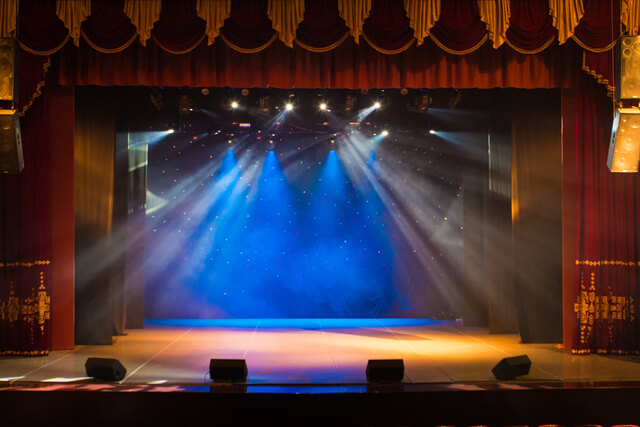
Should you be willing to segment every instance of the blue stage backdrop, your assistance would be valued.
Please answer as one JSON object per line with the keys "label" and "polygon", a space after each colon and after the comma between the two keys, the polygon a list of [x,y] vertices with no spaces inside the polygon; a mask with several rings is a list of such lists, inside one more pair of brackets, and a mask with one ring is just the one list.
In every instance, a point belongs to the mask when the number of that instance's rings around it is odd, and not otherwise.
{"label": "blue stage backdrop", "polygon": [[430,131],[426,124],[397,123],[380,113],[356,125],[327,114],[323,120],[305,118],[295,111],[263,117],[247,114],[243,123],[230,117],[212,117],[215,126],[202,130],[182,122],[182,129],[149,145],[146,247],[146,318],[316,318],[425,317],[455,311],[461,262],[461,158],[454,145]]}

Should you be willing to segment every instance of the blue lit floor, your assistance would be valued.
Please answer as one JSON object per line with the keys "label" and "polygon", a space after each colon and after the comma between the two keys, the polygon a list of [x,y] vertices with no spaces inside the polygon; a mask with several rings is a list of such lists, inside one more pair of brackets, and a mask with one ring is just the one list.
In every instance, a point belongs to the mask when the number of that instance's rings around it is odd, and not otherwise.
{"label": "blue lit floor", "polygon": [[489,334],[486,329],[464,328],[455,321],[437,322],[421,319],[250,319],[226,320],[148,320],[144,330],[129,330],[126,336],[117,337],[112,346],[78,346],[72,351],[57,351],[44,358],[0,358],[0,383],[10,381],[38,382],[60,377],[69,378],[85,377],[84,364],[88,357],[118,358],[127,369],[127,376],[122,384],[137,385],[155,384],[176,385],[209,385],[208,368],[210,358],[245,359],[249,368],[248,385],[263,390],[267,386],[276,391],[283,385],[301,386],[317,392],[354,390],[366,383],[365,367],[369,359],[402,358],[405,364],[405,385],[440,383],[453,388],[472,387],[469,383],[496,383],[490,369],[504,357],[528,354],[532,362],[531,372],[523,381],[640,381],[640,363],[630,357],[572,356],[553,344],[521,344],[517,334]]}

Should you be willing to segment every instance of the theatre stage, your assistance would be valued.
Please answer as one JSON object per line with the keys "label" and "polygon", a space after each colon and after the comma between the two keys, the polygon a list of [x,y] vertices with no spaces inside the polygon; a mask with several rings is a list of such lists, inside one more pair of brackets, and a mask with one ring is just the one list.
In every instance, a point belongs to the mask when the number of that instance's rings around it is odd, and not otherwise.
{"label": "theatre stage", "polygon": [[529,375],[519,378],[519,382],[549,383],[558,382],[631,382],[640,380],[640,358],[633,356],[574,356],[566,353],[557,344],[521,344],[518,334],[491,334],[485,329],[463,327],[455,321],[433,321],[422,319],[291,319],[285,320],[267,319],[229,320],[147,320],[145,330],[128,330],[126,336],[115,337],[113,346],[78,346],[72,351],[55,351],[45,358],[0,358],[0,374],[4,385],[40,382],[60,378],[79,378],[85,376],[84,363],[88,357],[105,357],[119,359],[128,371],[122,385],[145,385],[151,383],[169,385],[209,385],[208,368],[210,358],[229,358],[246,359],[248,367],[248,386],[260,388],[276,385],[323,385],[325,391],[339,392],[345,387],[366,383],[365,368],[368,359],[403,358],[405,365],[405,384],[437,383],[454,389],[472,389],[486,385],[510,387],[515,384],[498,384],[490,370],[503,357],[527,354],[533,363]]}

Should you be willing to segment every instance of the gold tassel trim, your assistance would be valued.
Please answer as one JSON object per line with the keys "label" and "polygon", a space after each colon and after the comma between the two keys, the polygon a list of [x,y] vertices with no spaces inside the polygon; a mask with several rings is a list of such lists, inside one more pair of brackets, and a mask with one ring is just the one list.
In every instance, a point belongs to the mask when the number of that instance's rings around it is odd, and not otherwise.
{"label": "gold tassel trim", "polygon": [[458,55],[463,55],[471,53],[475,51],[481,47],[485,43],[488,38],[488,33],[486,33],[480,42],[468,49],[460,51],[453,50],[447,47],[443,44],[431,33],[429,37],[433,40],[436,45],[446,52],[451,54]]}
{"label": "gold tassel trim", "polygon": [[49,56],[46,62],[42,65],[43,73],[43,78],[36,86],[35,92],[32,94],[31,98],[28,103],[24,106],[18,114],[19,117],[23,117],[28,109],[32,106],[36,99],[42,95],[42,89],[45,85],[46,75],[50,66],[51,66],[51,60]]}
{"label": "gold tassel trim", "polygon": [[154,41],[160,48],[169,53],[179,55],[188,53],[195,49],[198,45],[200,45],[206,36],[206,34],[203,34],[201,38],[192,46],[184,50],[180,51],[175,51],[168,48],[161,43],[152,35],[152,38]]}
{"label": "gold tassel trim", "polygon": [[241,53],[256,53],[261,51],[265,49],[271,45],[278,38],[278,34],[279,33],[275,32],[271,39],[261,46],[254,48],[250,49],[246,49],[236,45],[229,40],[221,33],[220,33],[219,37],[231,48]]}
{"label": "gold tassel trim", "polygon": [[342,44],[346,40],[349,35],[348,29],[343,36],[339,40],[332,44],[324,47],[314,47],[306,44],[302,42],[297,39],[294,39],[294,42],[305,50],[316,53],[322,53],[327,52],[336,48]]}
{"label": "gold tassel trim", "polygon": [[88,36],[82,30],[81,35],[84,40],[90,47],[99,52],[108,54],[121,52],[127,49],[134,41],[138,36],[137,32],[126,42],[121,46],[111,49],[103,48],[92,42]]}
{"label": "gold tassel trim", "polygon": [[597,80],[598,83],[606,86],[607,92],[607,96],[613,98],[615,91],[615,87],[610,85],[608,79],[604,78],[603,75],[599,74],[593,69],[586,65],[586,54],[583,50],[582,70],[586,72]]}
{"label": "gold tassel trim", "polygon": [[553,36],[539,48],[531,50],[527,50],[519,48],[509,41],[509,39],[505,37],[505,43],[514,50],[519,53],[524,54],[530,55],[531,54],[536,54],[541,52],[549,47],[550,45],[556,38],[557,37]]}
{"label": "gold tassel trim", "polygon": [[361,36],[372,48],[379,52],[383,54],[390,55],[398,54],[404,52],[416,42],[416,38],[412,38],[406,45],[402,47],[397,49],[391,50],[384,49],[377,46],[369,40],[365,33],[362,33]]}

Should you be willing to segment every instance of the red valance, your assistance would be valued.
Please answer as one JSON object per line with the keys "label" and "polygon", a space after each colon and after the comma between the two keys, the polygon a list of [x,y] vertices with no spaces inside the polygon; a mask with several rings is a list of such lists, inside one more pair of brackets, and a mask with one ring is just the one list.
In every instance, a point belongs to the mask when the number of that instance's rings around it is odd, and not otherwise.
{"label": "red valance", "polygon": [[[431,37],[437,45],[449,53],[464,54],[479,48],[488,36],[487,25],[481,20],[476,1],[440,0],[440,16],[430,31]],[[268,0],[232,0],[230,12],[214,44],[221,42],[240,52],[253,53],[267,48],[278,37],[267,12]],[[150,33],[159,46],[171,53],[183,53],[192,50],[205,39],[206,23],[198,16],[196,0],[162,0],[160,17]],[[396,54],[405,50],[416,41],[402,0],[372,0],[368,16],[362,27],[362,39],[381,53]],[[56,14],[56,0],[22,0],[20,4],[19,31],[18,37],[25,50],[47,56],[63,47],[69,38],[68,30]],[[509,4],[510,16],[505,38],[511,47],[522,53],[535,53],[549,45],[557,37],[547,0],[511,0]],[[90,47],[103,52],[116,52],[126,48],[136,36],[136,29],[124,12],[124,0],[108,1],[92,0],[90,16],[82,24],[82,37]],[[312,51],[335,49],[349,37],[349,30],[340,16],[337,0],[306,0],[304,18],[295,32],[297,45]],[[569,29],[575,41],[589,51],[598,52],[609,49],[619,36],[620,20],[620,6],[617,0],[583,0],[584,14],[576,27]]]}

